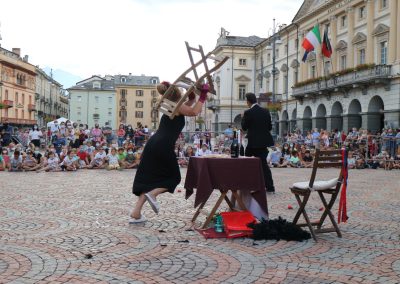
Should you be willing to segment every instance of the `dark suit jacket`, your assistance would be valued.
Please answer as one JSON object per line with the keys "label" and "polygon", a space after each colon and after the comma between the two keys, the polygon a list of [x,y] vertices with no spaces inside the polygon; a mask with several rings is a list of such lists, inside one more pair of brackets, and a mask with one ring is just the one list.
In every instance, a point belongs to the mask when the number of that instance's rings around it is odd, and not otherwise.
{"label": "dark suit jacket", "polygon": [[263,108],[258,105],[254,105],[253,107],[245,111],[242,120],[241,124],[243,130],[247,131],[248,144],[247,147],[252,148],[264,148],[275,145],[270,131],[272,130],[271,116],[268,110]]}

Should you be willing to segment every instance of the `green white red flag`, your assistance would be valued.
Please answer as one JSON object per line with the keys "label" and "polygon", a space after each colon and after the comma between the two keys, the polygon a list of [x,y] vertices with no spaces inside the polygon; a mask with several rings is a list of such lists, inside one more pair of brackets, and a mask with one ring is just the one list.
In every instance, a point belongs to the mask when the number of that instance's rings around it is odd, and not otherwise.
{"label": "green white red flag", "polygon": [[321,38],[319,29],[319,25],[317,24],[306,36],[303,41],[302,46],[307,52],[309,52],[313,50],[316,50],[321,44]]}

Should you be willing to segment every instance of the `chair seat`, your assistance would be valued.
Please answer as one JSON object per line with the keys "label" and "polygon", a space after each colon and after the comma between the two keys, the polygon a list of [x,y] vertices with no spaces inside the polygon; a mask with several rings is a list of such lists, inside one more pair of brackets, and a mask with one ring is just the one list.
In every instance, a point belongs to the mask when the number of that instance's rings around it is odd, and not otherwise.
{"label": "chair seat", "polygon": [[292,185],[292,189],[309,190],[307,189],[314,190],[325,190],[333,188],[337,185],[338,179],[336,178],[329,180],[319,180],[314,181],[313,188],[310,189],[309,186],[309,181],[301,182],[297,182]]}

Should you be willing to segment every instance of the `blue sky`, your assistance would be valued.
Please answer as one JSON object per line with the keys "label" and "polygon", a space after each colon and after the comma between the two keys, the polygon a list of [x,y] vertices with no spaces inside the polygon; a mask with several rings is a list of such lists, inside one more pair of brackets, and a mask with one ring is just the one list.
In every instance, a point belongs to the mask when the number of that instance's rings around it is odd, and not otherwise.
{"label": "blue sky", "polygon": [[21,47],[23,55],[28,54],[32,64],[63,70],[83,78],[96,74],[126,74],[159,76],[161,80],[173,81],[185,69],[190,66],[184,42],[188,41],[191,45],[201,44],[206,51],[212,50],[215,46],[221,27],[225,28],[231,35],[242,36],[256,35],[262,37],[267,36],[275,16],[278,23],[289,24],[302,4],[303,0],[284,0],[280,1],[266,0],[173,0],[166,1],[158,0],[56,0],[19,0],[17,6],[14,1],[0,0],[0,33],[3,39],[0,43],[4,48]]}

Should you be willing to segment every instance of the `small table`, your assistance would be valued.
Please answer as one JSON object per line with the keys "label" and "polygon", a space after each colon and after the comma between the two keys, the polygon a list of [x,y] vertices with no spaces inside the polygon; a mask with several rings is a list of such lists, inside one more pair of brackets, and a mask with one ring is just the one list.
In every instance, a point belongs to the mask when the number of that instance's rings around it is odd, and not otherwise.
{"label": "small table", "polygon": [[213,217],[223,200],[226,201],[231,210],[234,210],[233,202],[227,197],[227,193],[231,192],[233,197],[236,199],[241,210],[247,210],[238,191],[246,192],[252,196],[257,202],[260,207],[268,214],[266,191],[261,162],[259,158],[249,157],[238,158],[190,157],[185,183],[186,197],[187,200],[194,192],[194,187],[196,190],[194,207],[199,207],[191,220],[194,222],[198,216],[214,190],[219,190],[221,194],[202,227],[203,230],[208,226]]}

